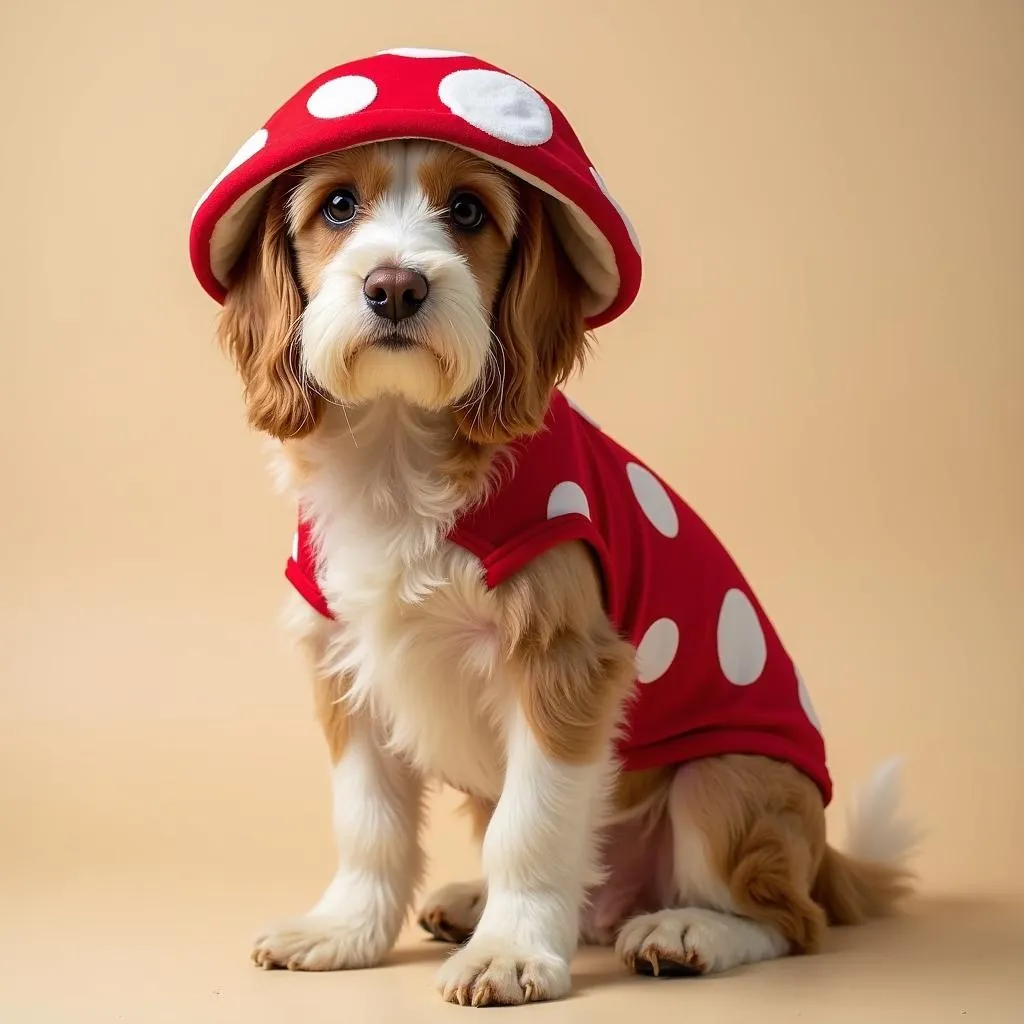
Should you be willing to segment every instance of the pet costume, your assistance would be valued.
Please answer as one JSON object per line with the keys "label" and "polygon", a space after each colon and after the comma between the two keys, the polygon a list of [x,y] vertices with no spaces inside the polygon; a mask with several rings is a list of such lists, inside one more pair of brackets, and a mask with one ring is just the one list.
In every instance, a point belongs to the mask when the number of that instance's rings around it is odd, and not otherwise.
{"label": "pet costume", "polygon": [[[575,540],[586,542],[598,557],[609,618],[637,650],[637,678],[618,752],[626,768],[638,770],[733,753],[761,755],[791,763],[817,784],[827,805],[832,791],[822,736],[806,686],[745,578],[707,525],[655,474],[555,391],[542,432],[514,444],[514,469],[484,502],[461,515],[447,539],[478,557],[486,586],[497,587],[552,546]],[[640,289],[641,259],[636,234],[558,107],[520,79],[469,55],[442,50],[391,50],[326,71],[304,86],[246,141],[196,206],[192,221],[191,258],[197,278],[212,297],[223,302],[231,270],[253,230],[270,184],[281,173],[319,155],[370,142],[416,138],[450,143],[480,155],[543,191],[557,235],[586,287],[585,312],[589,328],[609,322],[627,309]],[[317,582],[317,565],[308,524],[301,522],[285,574],[321,615],[333,615]]]}

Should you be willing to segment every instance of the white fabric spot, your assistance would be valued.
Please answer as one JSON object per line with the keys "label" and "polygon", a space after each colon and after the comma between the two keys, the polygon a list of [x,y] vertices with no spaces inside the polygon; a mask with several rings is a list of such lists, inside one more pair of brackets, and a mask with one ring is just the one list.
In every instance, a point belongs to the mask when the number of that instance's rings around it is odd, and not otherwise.
{"label": "white fabric spot", "polygon": [[298,532],[295,532],[292,540],[292,559],[297,562],[299,558],[299,536]]}
{"label": "white fabric spot", "polygon": [[679,644],[679,630],[677,624],[669,618],[661,618],[652,623],[645,633],[638,646],[635,659],[638,681],[643,684],[654,682],[666,673],[677,655]]}
{"label": "white fabric spot", "polygon": [[443,78],[438,89],[439,98],[453,113],[481,131],[497,139],[520,146],[536,146],[548,141],[553,133],[553,124],[550,110],[542,97],[526,83],[502,72],[485,69],[467,69],[453,72]]}
{"label": "white fabric spot", "polygon": [[608,189],[602,177],[596,169],[591,166],[590,171],[600,189],[605,196],[613,205],[624,223],[632,243],[639,255],[642,251],[638,234],[628,215]]}
{"label": "white fabric spot", "polygon": [[601,429],[600,424],[598,423],[590,416],[575,402],[567,396],[565,396],[567,404],[573,409],[575,413],[599,430]]}
{"label": "white fabric spot", "polygon": [[642,510],[655,528],[666,537],[673,538],[678,534],[679,526],[678,515],[671,498],[663,485],[648,469],[632,461],[625,467],[634,494]]}
{"label": "white fabric spot", "polygon": [[463,52],[438,49],[407,47],[403,47],[378,51],[376,55],[393,55],[411,58],[444,58],[469,56]]}
{"label": "white fabric spot", "polygon": [[737,686],[750,685],[762,675],[767,659],[766,640],[755,609],[749,597],[741,590],[733,588],[726,592],[720,612],[717,630],[718,655],[722,671],[728,681]]}
{"label": "white fabric spot", "polygon": [[223,180],[230,174],[264,148],[269,138],[269,134],[266,128],[260,128],[249,137],[239,148],[228,163],[199,199],[194,208],[192,214],[193,219],[200,208]]}
{"label": "white fabric spot", "polygon": [[590,518],[589,502],[583,489],[579,484],[573,481],[563,481],[556,485],[552,490],[548,500],[547,509],[547,518],[551,519],[564,515],[576,513]]}
{"label": "white fabric spot", "polygon": [[333,119],[353,114],[367,108],[377,96],[377,86],[370,78],[358,75],[347,75],[330,80],[319,86],[308,98],[306,105],[309,114],[319,119]]}
{"label": "white fabric spot", "polygon": [[817,731],[821,732],[821,724],[811,699],[810,693],[798,668],[794,666],[798,687],[799,700],[802,708],[808,719]]}

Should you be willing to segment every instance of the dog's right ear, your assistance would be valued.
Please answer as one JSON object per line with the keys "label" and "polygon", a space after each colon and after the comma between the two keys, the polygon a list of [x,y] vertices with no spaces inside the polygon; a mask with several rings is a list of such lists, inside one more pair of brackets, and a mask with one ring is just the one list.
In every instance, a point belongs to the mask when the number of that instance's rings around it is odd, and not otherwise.
{"label": "dog's right ear", "polygon": [[498,357],[491,361],[474,400],[459,411],[459,425],[465,436],[480,444],[501,444],[541,430],[554,388],[564,382],[575,368],[582,363],[588,347],[583,308],[583,284],[558,238],[539,191],[530,185],[520,186],[520,221],[509,262],[507,277],[493,316],[492,351],[500,350]]}
{"label": "dog's right ear", "polygon": [[219,342],[235,363],[243,382],[248,420],[252,426],[282,440],[301,437],[315,429],[322,413],[322,399],[304,383],[300,363],[299,325],[304,301],[294,272],[285,211],[287,180],[275,182],[256,229],[233,271],[218,328]]}

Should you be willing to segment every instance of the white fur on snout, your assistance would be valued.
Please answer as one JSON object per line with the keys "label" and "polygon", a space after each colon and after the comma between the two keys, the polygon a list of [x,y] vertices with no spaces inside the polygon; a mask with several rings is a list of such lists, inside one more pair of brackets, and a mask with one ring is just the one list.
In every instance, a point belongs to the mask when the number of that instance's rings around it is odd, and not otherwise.
{"label": "white fur on snout", "polygon": [[[364,402],[384,394],[397,394],[418,405],[437,409],[464,396],[482,375],[490,347],[489,318],[471,270],[446,229],[438,211],[431,209],[420,187],[417,172],[425,152],[419,145],[392,150],[392,184],[384,197],[365,212],[347,240],[324,269],[304,313],[301,336],[304,370],[322,390],[341,401]],[[398,330],[421,345],[397,352],[366,345],[367,340],[380,333],[381,322],[366,306],[362,287],[367,275],[380,266],[404,267],[422,273],[429,285],[427,298],[415,316],[401,323]]]}

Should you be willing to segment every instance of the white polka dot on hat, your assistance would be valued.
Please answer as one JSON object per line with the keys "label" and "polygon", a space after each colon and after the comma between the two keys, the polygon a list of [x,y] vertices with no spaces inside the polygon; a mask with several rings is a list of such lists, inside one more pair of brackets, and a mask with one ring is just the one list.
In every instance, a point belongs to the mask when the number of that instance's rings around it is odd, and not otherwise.
{"label": "white polka dot on hat", "polygon": [[519,146],[534,146],[549,141],[553,132],[552,116],[545,100],[532,88],[519,80],[502,72],[480,69],[468,69],[451,72],[440,83],[438,91],[441,100],[452,112],[480,130],[497,139]]}
{"label": "white polka dot on hat", "polygon": [[641,252],[641,245],[638,234],[632,222],[624,210],[608,189],[602,177],[596,169],[592,167],[590,169],[591,173],[601,190],[618,211],[627,229],[630,238],[638,253]]}
{"label": "white polka dot on hat", "polygon": [[331,79],[317,87],[306,101],[306,108],[313,117],[320,119],[333,119],[347,116],[362,110],[369,106],[377,96],[377,87],[374,81],[361,75],[347,75]]}
{"label": "white polka dot on hat", "polygon": [[214,181],[206,190],[197,202],[193,210],[193,219],[210,195],[224,179],[262,149],[266,144],[269,138],[269,134],[266,128],[260,128],[255,132],[240,146]]}
{"label": "white polka dot on hat", "polygon": [[440,49],[406,47],[378,51],[378,55],[391,55],[417,59],[432,59],[469,56],[463,52]]}

